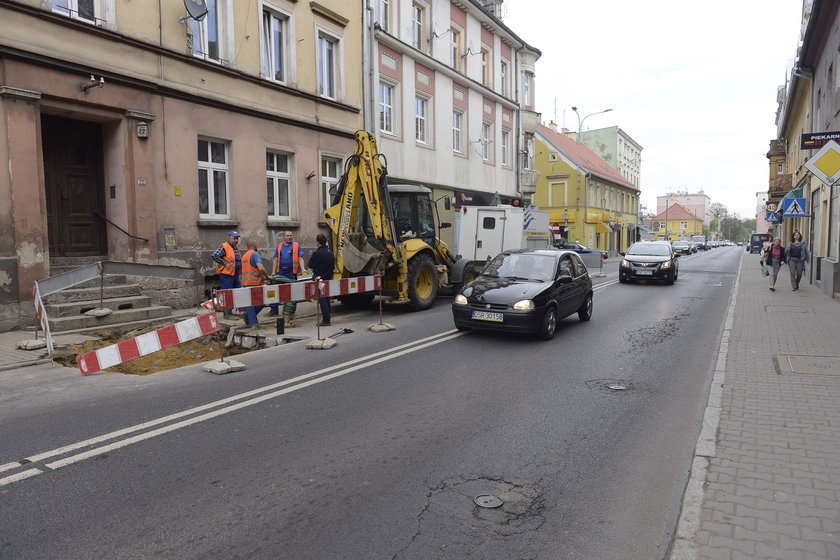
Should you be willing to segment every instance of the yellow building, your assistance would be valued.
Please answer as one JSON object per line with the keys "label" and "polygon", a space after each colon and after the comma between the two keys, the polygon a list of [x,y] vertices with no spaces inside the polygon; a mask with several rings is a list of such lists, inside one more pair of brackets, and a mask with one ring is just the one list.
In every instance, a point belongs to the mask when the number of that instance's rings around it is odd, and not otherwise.
{"label": "yellow building", "polygon": [[625,250],[637,239],[640,190],[587,147],[556,131],[556,126],[548,127],[539,125],[536,135],[535,164],[538,175],[536,190],[532,200],[540,209],[550,212],[550,220],[556,235],[570,241],[576,241],[588,247],[607,251],[612,255]]}
{"label": "yellow building", "polygon": [[678,203],[673,203],[664,211],[652,219],[652,234],[656,239],[669,241],[682,240],[690,240],[691,236],[703,234],[703,220],[696,216],[684,207]]}

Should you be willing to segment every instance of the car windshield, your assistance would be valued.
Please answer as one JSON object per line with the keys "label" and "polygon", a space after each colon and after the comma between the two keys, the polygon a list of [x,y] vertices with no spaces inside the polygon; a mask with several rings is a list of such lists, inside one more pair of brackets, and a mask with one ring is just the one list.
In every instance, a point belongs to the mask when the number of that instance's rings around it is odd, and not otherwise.
{"label": "car windshield", "polygon": [[627,251],[626,255],[639,256],[668,256],[670,252],[668,245],[656,243],[641,243],[639,244],[635,244]]}
{"label": "car windshield", "polygon": [[547,281],[554,277],[554,270],[555,258],[550,255],[524,254],[515,253],[502,253],[494,258],[481,273],[486,276],[524,280]]}

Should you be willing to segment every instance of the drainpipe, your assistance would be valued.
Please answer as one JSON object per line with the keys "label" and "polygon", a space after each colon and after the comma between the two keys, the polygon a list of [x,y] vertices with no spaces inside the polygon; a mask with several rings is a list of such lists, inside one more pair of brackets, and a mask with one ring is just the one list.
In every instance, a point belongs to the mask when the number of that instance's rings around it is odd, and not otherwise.
{"label": "drainpipe", "polygon": [[516,163],[514,167],[515,171],[515,177],[516,193],[518,198],[522,199],[521,182],[522,159],[521,148],[523,133],[521,129],[521,115],[522,105],[520,101],[520,84],[521,74],[519,53],[524,49],[524,44],[515,51],[514,90],[517,107],[515,123],[516,127],[515,148],[514,153]]}
{"label": "drainpipe", "polygon": [[376,52],[375,45],[375,12],[370,0],[366,0],[365,10],[367,14],[367,28],[363,30],[363,45],[369,56],[363,57],[363,71],[367,78],[366,82],[363,87],[364,105],[367,109],[364,116],[364,124],[365,130],[372,133],[376,130],[374,125],[376,112],[375,95],[375,70],[377,66],[375,56]]}

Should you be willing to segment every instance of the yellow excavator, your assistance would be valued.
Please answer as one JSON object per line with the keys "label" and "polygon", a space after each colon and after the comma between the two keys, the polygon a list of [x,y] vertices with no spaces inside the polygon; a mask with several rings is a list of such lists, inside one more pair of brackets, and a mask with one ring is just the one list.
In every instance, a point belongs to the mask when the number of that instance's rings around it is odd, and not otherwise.
{"label": "yellow excavator", "polygon": [[[335,278],[342,278],[378,274],[383,276],[383,294],[394,297],[389,303],[404,304],[417,311],[431,307],[440,290],[456,290],[464,280],[471,280],[473,274],[465,259],[456,260],[438,234],[438,228],[452,227],[450,223],[440,223],[431,190],[418,185],[387,185],[387,159],[378,152],[374,135],[364,131],[356,131],[356,152],[346,161],[344,173],[331,196],[331,207],[324,212],[325,220],[331,231],[331,246],[335,255]],[[339,298],[344,305],[359,306],[369,304],[377,294],[368,292]],[[446,209],[450,208],[450,198],[443,197]]]}

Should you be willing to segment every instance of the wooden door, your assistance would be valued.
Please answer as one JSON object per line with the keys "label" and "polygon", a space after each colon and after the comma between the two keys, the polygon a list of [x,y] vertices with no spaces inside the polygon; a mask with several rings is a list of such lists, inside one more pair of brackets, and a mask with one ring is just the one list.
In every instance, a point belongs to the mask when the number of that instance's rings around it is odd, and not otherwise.
{"label": "wooden door", "polygon": [[104,202],[102,135],[101,125],[42,114],[42,136],[49,236],[49,248],[52,256],[107,255]]}

